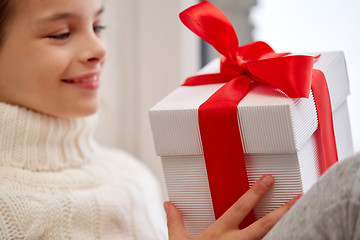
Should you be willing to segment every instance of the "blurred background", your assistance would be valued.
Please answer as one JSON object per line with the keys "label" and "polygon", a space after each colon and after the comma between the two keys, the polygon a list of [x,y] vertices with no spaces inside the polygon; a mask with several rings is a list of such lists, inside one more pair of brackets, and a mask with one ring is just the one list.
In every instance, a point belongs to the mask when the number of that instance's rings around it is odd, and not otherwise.
{"label": "blurred background", "polygon": [[[102,78],[101,94],[103,103],[100,112],[100,121],[96,136],[99,142],[108,146],[121,148],[129,152],[148,165],[160,181],[166,194],[160,159],[155,154],[148,116],[148,111],[152,106],[182,83],[186,77],[195,74],[199,68],[218,55],[213,49],[184,27],[178,17],[179,12],[199,1],[191,0],[150,0],[105,0],[105,24],[108,28],[105,32],[109,50],[108,59]],[[348,100],[355,152],[360,150],[360,73],[360,13],[360,2],[351,0],[250,0],[214,0],[213,2],[226,14],[235,27],[241,45],[256,40],[266,41],[277,52],[290,51],[294,53],[330,51],[340,50],[344,51],[348,69],[351,94]]]}

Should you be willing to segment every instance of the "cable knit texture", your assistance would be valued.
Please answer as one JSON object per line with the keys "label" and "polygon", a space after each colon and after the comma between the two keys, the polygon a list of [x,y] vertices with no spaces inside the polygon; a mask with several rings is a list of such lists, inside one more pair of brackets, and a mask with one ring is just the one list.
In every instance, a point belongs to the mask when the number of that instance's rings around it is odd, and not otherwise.
{"label": "cable knit texture", "polygon": [[105,148],[98,145],[92,138],[97,117],[91,117],[75,119],[65,119],[52,117],[19,107],[0,102],[0,239],[135,239],[146,240],[167,238],[165,218],[162,212],[161,198],[159,185],[149,170],[138,161],[126,153],[119,150]]}

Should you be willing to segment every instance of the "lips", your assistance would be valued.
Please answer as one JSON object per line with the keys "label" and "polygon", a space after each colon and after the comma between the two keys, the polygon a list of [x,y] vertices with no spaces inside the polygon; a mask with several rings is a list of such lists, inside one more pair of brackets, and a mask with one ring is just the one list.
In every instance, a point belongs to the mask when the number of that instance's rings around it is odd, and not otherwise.
{"label": "lips", "polygon": [[61,81],[66,84],[72,86],[79,88],[91,90],[96,90],[99,86],[99,72],[91,72],[93,73],[89,73],[81,75],[74,77],[63,79]]}
{"label": "lips", "polygon": [[96,82],[98,79],[98,75],[94,75],[96,76],[84,78],[68,79],[62,79],[63,82],[72,83],[87,83]]}

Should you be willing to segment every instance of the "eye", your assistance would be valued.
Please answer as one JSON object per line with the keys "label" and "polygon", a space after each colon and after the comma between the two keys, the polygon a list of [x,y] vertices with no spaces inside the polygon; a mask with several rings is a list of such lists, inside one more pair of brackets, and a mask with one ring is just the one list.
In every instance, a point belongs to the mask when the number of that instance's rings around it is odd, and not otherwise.
{"label": "eye", "polygon": [[67,33],[64,33],[53,35],[48,36],[48,38],[53,39],[60,40],[64,40],[68,38],[69,38],[70,34],[70,32],[65,32]]}
{"label": "eye", "polygon": [[105,31],[106,27],[102,25],[97,25],[93,27],[95,33],[101,33],[104,29]]}

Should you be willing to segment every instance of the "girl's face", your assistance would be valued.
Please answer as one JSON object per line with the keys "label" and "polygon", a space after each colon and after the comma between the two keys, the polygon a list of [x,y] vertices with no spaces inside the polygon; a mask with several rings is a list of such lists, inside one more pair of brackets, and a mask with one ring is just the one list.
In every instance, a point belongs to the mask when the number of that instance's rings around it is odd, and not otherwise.
{"label": "girl's face", "polygon": [[93,113],[98,109],[98,102],[97,90],[99,86],[99,76],[102,69],[106,53],[105,43],[101,35],[102,26],[101,24],[102,4],[101,0],[21,0],[16,3],[16,10],[7,27],[5,41],[0,49],[0,101],[25,107],[54,116],[67,117],[85,116]]}

